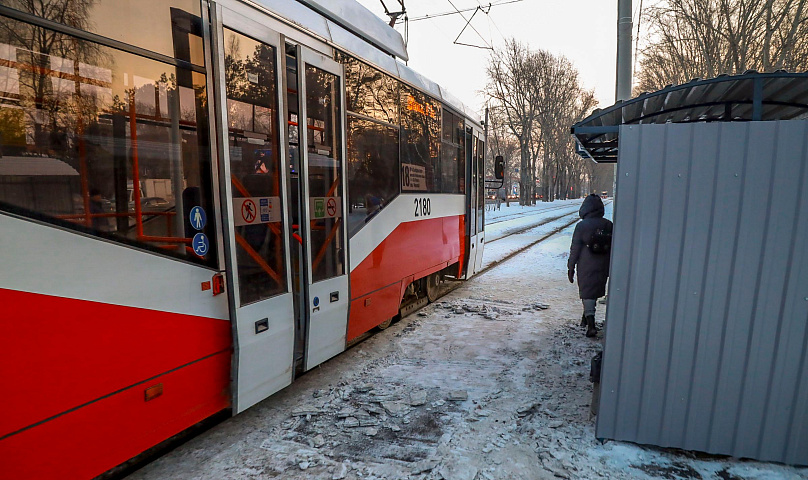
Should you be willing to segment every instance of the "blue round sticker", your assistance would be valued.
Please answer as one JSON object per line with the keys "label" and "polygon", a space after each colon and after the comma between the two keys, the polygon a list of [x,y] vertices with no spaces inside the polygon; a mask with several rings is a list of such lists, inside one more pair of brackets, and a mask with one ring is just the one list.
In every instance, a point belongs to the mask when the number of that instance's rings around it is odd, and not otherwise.
{"label": "blue round sticker", "polygon": [[197,233],[193,238],[192,242],[192,246],[193,250],[198,256],[202,257],[208,253],[209,246],[209,242],[205,234],[201,233]]}
{"label": "blue round sticker", "polygon": [[193,228],[200,231],[205,227],[206,223],[206,215],[204,210],[199,206],[194,206],[190,211],[189,216],[189,220]]}
{"label": "blue round sticker", "polygon": [[319,306],[319,297],[315,296],[313,300],[313,304],[315,307]]}

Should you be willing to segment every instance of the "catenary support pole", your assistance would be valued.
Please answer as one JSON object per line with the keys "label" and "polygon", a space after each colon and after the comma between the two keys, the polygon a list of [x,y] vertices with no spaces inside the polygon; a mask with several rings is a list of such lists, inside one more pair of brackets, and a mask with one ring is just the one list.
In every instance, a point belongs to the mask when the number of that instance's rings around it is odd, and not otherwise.
{"label": "catenary support pole", "polygon": [[[617,31],[616,87],[616,102],[627,100],[631,98],[632,76],[632,0],[618,0]],[[612,195],[615,202],[617,193],[616,189],[617,171],[617,166],[615,165],[614,170]]]}

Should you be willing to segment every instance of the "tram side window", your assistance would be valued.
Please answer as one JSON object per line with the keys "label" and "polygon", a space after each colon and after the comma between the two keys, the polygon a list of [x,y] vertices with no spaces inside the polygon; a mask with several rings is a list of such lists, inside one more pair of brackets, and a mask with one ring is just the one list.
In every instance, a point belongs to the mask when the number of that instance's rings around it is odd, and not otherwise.
{"label": "tram side window", "polygon": [[29,0],[4,0],[3,5],[26,13],[81,30],[89,31],[103,36],[168,56],[187,61],[204,67],[204,58],[201,15],[201,4],[199,0],[52,0],[45,2],[33,2]]}
{"label": "tram side window", "polygon": [[281,154],[279,146],[277,75],[275,48],[225,28],[224,33],[224,59],[226,83],[228,138],[233,199],[234,234],[236,241],[236,265],[238,274],[240,302],[243,306],[287,291],[283,229],[281,183]]}
{"label": "tram side window", "polygon": [[205,75],[4,17],[0,24],[0,208],[43,218],[52,222],[211,266],[215,265],[214,224],[211,196],[211,168],[209,155]]}
{"label": "tram side window", "polygon": [[349,111],[347,119],[348,213],[349,236],[354,235],[398,195],[400,191],[398,103],[399,93],[399,82],[390,76],[343,53],[340,58],[345,67],[346,103]]}
{"label": "tram side window", "polygon": [[477,139],[476,156],[478,177],[477,178],[477,195],[478,199],[477,218],[478,231],[484,230],[485,189],[485,151],[486,146],[484,140]]}
{"label": "tram side window", "polygon": [[349,233],[351,237],[380,212],[399,192],[399,165],[398,158],[399,148],[398,129],[392,126],[375,122],[354,116],[348,113],[347,145],[349,184]]}
{"label": "tram side window", "polygon": [[310,199],[309,216],[311,220],[310,236],[312,283],[345,274],[345,244],[344,246],[341,190],[344,179],[341,164],[341,104],[339,78],[333,74],[312,66],[307,66],[305,70],[307,91],[306,96],[306,120],[309,158],[308,173],[308,183]]}
{"label": "tram side window", "polygon": [[463,118],[455,114],[444,108],[443,111],[442,134],[441,157],[442,179],[442,193],[465,193],[465,144],[464,123]]}
{"label": "tram side window", "polygon": [[369,117],[390,124],[399,125],[398,111],[399,83],[396,79],[352,57],[343,54],[339,56],[345,68],[345,79],[346,103],[348,111]]}
{"label": "tram side window", "polygon": [[402,83],[401,90],[401,148],[402,192],[418,192],[441,193],[440,133],[441,119],[441,109],[440,104],[426,95]]}

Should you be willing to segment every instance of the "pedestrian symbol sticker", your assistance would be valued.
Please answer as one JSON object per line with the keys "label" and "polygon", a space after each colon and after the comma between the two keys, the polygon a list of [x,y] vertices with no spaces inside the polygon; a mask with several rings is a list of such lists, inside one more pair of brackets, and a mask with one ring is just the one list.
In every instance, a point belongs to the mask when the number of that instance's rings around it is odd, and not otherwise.
{"label": "pedestrian symbol sticker", "polygon": [[203,209],[199,206],[194,206],[190,211],[189,217],[192,227],[196,230],[201,231],[205,227],[206,223],[206,215]]}
{"label": "pedestrian symbol sticker", "polygon": [[249,224],[253,223],[257,215],[257,208],[255,204],[252,200],[245,200],[242,205],[241,210],[241,214],[244,221]]}
{"label": "pedestrian symbol sticker", "polygon": [[203,258],[208,252],[209,247],[209,243],[208,239],[206,235],[202,233],[197,233],[193,238],[192,243],[192,247],[195,254]]}
{"label": "pedestrian symbol sticker", "polygon": [[333,198],[329,198],[327,201],[327,212],[329,217],[333,217],[335,216],[337,211],[337,207],[336,200]]}
{"label": "pedestrian symbol sticker", "polygon": [[317,218],[321,218],[325,217],[325,199],[321,198],[315,199],[314,217]]}

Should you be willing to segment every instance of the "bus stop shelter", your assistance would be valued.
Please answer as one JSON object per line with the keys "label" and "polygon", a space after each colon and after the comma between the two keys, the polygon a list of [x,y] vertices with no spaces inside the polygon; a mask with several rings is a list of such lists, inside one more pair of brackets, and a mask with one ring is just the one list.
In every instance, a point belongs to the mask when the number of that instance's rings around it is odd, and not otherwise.
{"label": "bus stop shelter", "polygon": [[808,466],[808,73],[748,73],[670,86],[597,111],[572,127],[580,154],[601,163],[617,163],[617,192],[606,329],[596,437]]}

